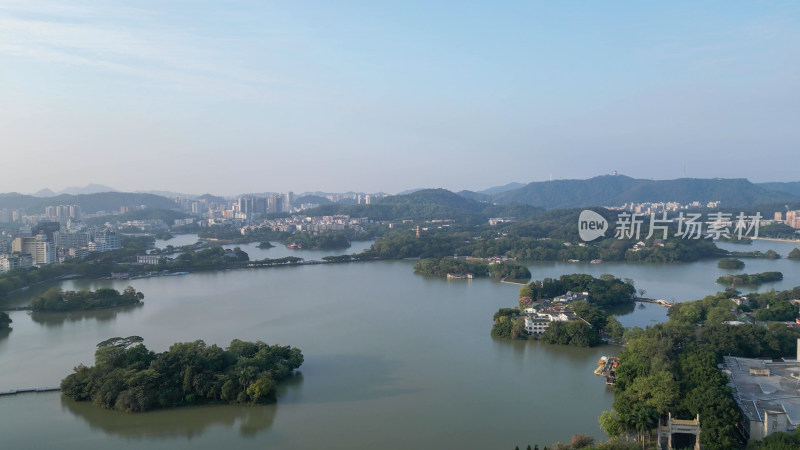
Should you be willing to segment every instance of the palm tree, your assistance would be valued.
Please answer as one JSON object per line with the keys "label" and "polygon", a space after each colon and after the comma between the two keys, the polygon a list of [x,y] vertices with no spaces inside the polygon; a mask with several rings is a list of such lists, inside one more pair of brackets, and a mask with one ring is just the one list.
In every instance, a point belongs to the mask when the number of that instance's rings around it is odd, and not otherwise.
{"label": "palm tree", "polygon": [[643,449],[645,445],[644,438],[646,433],[649,442],[649,432],[658,425],[659,417],[658,412],[650,406],[644,405],[638,405],[632,415],[634,428],[637,432]]}

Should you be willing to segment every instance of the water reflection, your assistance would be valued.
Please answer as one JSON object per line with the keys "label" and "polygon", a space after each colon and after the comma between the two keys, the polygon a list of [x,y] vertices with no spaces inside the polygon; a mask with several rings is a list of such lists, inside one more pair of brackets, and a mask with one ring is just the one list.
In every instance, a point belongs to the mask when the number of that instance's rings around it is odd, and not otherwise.
{"label": "water reflection", "polygon": [[[615,316],[631,314],[635,311],[636,303],[628,303],[626,304],[621,304],[610,306],[604,308],[607,312]],[[644,303],[640,303],[641,306],[644,306]]]}
{"label": "water reflection", "polygon": [[122,314],[129,313],[143,306],[143,302],[135,305],[130,305],[116,308],[81,311],[61,312],[34,312],[30,314],[33,321],[46,327],[50,328],[63,326],[65,322],[80,322],[84,320],[95,320],[99,322],[106,322],[115,320],[118,314]]}
{"label": "water reflection", "polygon": [[402,365],[400,361],[394,360],[388,360],[380,357],[365,355],[315,355],[313,359],[307,357],[303,367],[310,382],[313,377],[313,392],[307,392],[305,396],[301,395],[296,396],[304,403],[358,402],[393,397],[420,392],[419,388],[412,389],[398,386],[401,381],[398,375]]}
{"label": "water reflection", "polygon": [[100,430],[107,434],[129,439],[160,439],[183,438],[189,440],[199,437],[208,429],[215,426],[231,428],[237,427],[241,437],[252,438],[273,425],[283,395],[295,390],[302,384],[303,376],[299,372],[280,384],[277,403],[251,406],[237,405],[213,405],[159,410],[142,413],[128,413],[104,409],[87,402],[76,402],[62,395],[61,400],[62,409],[86,421],[93,430]]}
{"label": "water reflection", "polygon": [[0,329],[0,341],[1,341],[8,337],[10,334],[13,328],[14,327],[8,327],[10,328]]}

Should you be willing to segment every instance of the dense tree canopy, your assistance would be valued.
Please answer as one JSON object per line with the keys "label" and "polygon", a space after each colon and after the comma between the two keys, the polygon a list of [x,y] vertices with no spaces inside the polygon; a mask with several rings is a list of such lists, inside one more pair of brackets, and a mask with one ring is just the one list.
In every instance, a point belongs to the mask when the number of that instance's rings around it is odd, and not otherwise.
{"label": "dense tree canopy", "polygon": [[13,321],[12,320],[6,312],[0,312],[0,330],[6,329],[10,327],[10,325]]}
{"label": "dense tree canopy", "polygon": [[[716,367],[724,355],[748,357],[776,357],[784,355],[794,355],[798,331],[779,324],[764,327],[753,325],[734,326],[719,324],[714,317],[717,311],[730,309],[732,304],[728,298],[738,293],[730,292],[707,297],[698,301],[681,303],[670,308],[669,321],[645,329],[635,329],[627,334],[628,342],[617,369],[614,409],[603,414],[600,419],[602,428],[610,435],[618,436],[641,429],[647,431],[655,426],[651,423],[643,423],[643,411],[650,410],[658,414],[670,413],[677,418],[691,418],[700,413],[703,428],[700,439],[704,449],[727,449],[737,447],[733,426],[739,421],[739,413],[727,384],[727,378]],[[698,322],[706,322],[702,328],[696,327]]]}
{"label": "dense tree canopy", "polygon": [[718,263],[718,267],[722,269],[731,270],[740,270],[744,268],[746,264],[742,261],[734,258],[722,258]]}
{"label": "dense tree canopy", "polygon": [[779,281],[783,279],[783,273],[774,271],[772,272],[766,272],[754,274],[748,274],[744,273],[740,274],[730,274],[719,277],[716,282],[723,285],[730,286],[757,286],[764,283]]}
{"label": "dense tree canopy", "polygon": [[79,366],[61,382],[62,393],[76,401],[88,401],[105,408],[134,412],[141,412],[156,408],[182,406],[209,403],[237,403],[254,404],[274,401],[276,384],[287,377],[304,362],[300,349],[284,346],[268,345],[260,341],[250,342],[235,340],[225,349],[199,341],[174,344],[164,353],[154,353],[141,344],[143,338],[133,336],[126,338],[113,338],[98,344],[93,367]]}
{"label": "dense tree canopy", "polygon": [[94,291],[83,290],[79,291],[64,291],[57,287],[51,288],[41,296],[32,300],[30,306],[34,312],[57,312],[109,308],[139,304],[144,298],[143,294],[129,285],[122,293],[114,289],[108,288],[101,288]]}
{"label": "dense tree canopy", "polygon": [[441,277],[445,277],[449,274],[471,274],[476,277],[481,277],[490,276],[494,279],[499,280],[507,279],[512,280],[525,280],[530,279],[531,274],[527,267],[508,262],[504,262],[488,264],[482,261],[469,261],[461,259],[451,258],[429,258],[421,260],[414,265],[415,272],[425,275],[429,275]]}

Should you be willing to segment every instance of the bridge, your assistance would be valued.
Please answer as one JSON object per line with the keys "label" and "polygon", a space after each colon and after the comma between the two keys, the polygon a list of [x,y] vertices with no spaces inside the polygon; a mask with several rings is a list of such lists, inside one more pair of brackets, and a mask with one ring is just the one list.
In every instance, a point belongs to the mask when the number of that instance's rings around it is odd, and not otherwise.
{"label": "bridge", "polygon": [[20,394],[25,393],[33,393],[44,392],[61,391],[60,387],[35,387],[37,388],[15,389],[3,391],[0,391],[0,396],[4,396]]}
{"label": "bridge", "polygon": [[669,302],[663,299],[659,299],[641,298],[640,297],[633,300],[636,302],[647,303],[651,303],[661,305],[659,306],[670,307],[675,303]]}

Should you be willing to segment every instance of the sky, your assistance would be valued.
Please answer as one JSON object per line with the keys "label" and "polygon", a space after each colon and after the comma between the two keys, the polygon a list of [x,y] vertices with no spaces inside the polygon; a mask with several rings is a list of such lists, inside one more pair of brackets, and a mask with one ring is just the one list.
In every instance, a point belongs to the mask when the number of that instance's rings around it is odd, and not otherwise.
{"label": "sky", "polygon": [[264,191],[395,192],[420,187],[479,190],[505,183],[591,177],[615,171],[638,178],[745,177],[753,181],[800,181],[797,165],[800,139],[800,4],[793,2],[721,2],[351,1],[139,1],[0,0],[0,192],[31,192],[97,183],[125,191],[152,190],[228,195]]}

